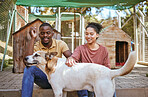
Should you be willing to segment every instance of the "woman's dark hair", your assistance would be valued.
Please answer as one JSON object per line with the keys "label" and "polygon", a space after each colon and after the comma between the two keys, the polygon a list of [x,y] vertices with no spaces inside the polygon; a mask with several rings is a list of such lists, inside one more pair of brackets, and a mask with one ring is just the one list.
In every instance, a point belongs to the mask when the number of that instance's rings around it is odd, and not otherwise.
{"label": "woman's dark hair", "polygon": [[85,29],[87,29],[89,27],[94,28],[97,33],[98,34],[99,34],[102,28],[103,28],[101,24],[96,23],[92,22],[88,23],[88,24]]}
{"label": "woman's dark hair", "polygon": [[52,26],[48,23],[44,23],[40,25],[39,29],[43,26],[48,26],[53,30]]}

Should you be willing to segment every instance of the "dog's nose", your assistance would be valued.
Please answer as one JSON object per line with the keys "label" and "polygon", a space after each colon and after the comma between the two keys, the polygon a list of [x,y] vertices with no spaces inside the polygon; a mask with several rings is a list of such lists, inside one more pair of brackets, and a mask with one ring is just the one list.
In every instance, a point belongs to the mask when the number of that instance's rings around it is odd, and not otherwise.
{"label": "dog's nose", "polygon": [[24,60],[26,61],[30,58],[27,57],[25,57]]}

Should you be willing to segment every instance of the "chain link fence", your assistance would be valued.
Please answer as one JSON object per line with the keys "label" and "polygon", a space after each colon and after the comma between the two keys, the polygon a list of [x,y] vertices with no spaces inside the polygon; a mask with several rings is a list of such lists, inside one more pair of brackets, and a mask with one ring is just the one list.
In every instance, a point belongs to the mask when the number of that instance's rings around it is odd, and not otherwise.
{"label": "chain link fence", "polygon": [[[17,1],[15,0],[0,0],[0,66],[1,64],[1,63],[3,56],[5,48],[7,38],[9,26],[10,25],[10,21],[14,6],[15,4],[13,3]],[[12,30],[10,36],[8,46],[7,50],[8,49],[5,57],[6,61],[7,59],[11,59],[12,57]]]}

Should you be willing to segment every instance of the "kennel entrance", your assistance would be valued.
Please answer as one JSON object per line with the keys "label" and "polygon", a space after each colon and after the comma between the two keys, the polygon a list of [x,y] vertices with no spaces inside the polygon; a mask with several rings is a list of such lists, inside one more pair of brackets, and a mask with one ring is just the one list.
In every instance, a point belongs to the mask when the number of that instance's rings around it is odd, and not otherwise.
{"label": "kennel entrance", "polygon": [[122,41],[116,41],[116,66],[123,66],[125,63],[128,57],[128,42]]}

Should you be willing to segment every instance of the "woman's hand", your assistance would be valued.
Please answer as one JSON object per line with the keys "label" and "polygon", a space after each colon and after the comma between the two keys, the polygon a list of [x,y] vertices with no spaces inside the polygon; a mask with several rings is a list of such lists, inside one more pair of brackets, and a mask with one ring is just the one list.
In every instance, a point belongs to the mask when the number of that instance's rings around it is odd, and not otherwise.
{"label": "woman's hand", "polygon": [[33,37],[34,39],[38,36],[37,35],[36,27],[31,27],[29,33],[32,39]]}
{"label": "woman's hand", "polygon": [[75,60],[71,57],[70,57],[68,58],[67,59],[67,60],[65,64],[69,67],[71,67],[75,65],[76,65],[76,64]]}

